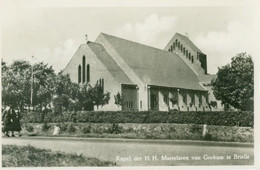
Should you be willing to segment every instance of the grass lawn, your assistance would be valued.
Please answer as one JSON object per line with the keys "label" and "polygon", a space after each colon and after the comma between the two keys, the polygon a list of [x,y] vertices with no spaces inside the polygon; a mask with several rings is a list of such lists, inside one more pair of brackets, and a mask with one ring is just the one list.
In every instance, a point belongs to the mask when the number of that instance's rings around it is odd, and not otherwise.
{"label": "grass lawn", "polygon": [[50,150],[36,148],[29,145],[27,146],[6,145],[2,145],[2,166],[5,167],[50,167],[71,166],[77,167],[92,166],[115,166],[115,163],[107,161],[102,161],[96,158],[88,158],[82,155],[73,154],[69,154],[61,152],[54,152]]}

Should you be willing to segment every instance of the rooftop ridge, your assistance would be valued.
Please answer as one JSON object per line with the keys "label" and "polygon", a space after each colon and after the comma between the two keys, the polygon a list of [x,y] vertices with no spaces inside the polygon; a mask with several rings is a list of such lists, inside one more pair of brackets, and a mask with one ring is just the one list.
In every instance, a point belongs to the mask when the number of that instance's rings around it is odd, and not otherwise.
{"label": "rooftop ridge", "polygon": [[103,34],[107,36],[111,36],[111,37],[119,39],[133,43],[137,43],[136,44],[150,48],[152,48],[156,50],[160,50],[161,52],[170,53],[172,52],[166,51],[163,49],[158,48],[151,46],[139,43],[139,42],[134,41],[119,37],[108,34],[102,32],[99,34]]}

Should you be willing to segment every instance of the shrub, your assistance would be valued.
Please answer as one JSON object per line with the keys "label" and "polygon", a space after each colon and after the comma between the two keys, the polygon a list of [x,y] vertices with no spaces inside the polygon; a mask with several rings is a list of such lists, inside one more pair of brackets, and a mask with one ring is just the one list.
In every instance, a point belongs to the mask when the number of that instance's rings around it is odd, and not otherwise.
{"label": "shrub", "polygon": [[76,130],[76,129],[72,123],[70,123],[67,127],[68,132],[75,132]]}
{"label": "shrub", "polygon": [[[218,112],[178,112],[154,111],[101,111],[79,111],[75,113],[67,111],[59,115],[50,112],[45,116],[45,121],[57,123],[58,122],[72,122],[76,119],[80,123],[169,123],[192,124],[205,124],[212,125],[233,126],[254,127],[254,112],[236,111],[228,112],[224,111]],[[33,112],[29,112],[23,115],[23,119],[27,121],[27,122],[38,123],[40,119],[36,118],[41,116]],[[71,119],[72,113],[75,118]]]}
{"label": "shrub", "polygon": [[86,126],[88,127],[83,127],[82,131],[84,134],[92,132],[91,131],[91,125]]}
{"label": "shrub", "polygon": [[212,139],[212,135],[211,134],[207,134],[204,136],[204,140],[206,140],[211,141]]}
{"label": "shrub", "polygon": [[34,129],[33,126],[29,125],[25,125],[27,126],[25,127],[28,132],[33,132]]}
{"label": "shrub", "polygon": [[46,123],[48,122],[44,122],[43,126],[42,127],[42,131],[47,131],[50,127],[51,126]]}
{"label": "shrub", "polygon": [[65,123],[58,123],[57,125],[60,129],[60,131],[64,131],[63,132],[67,130],[68,125]]}
{"label": "shrub", "polygon": [[190,128],[191,133],[199,133],[197,132],[201,133],[202,131],[202,126],[195,124],[194,124],[191,126],[191,130]]}
{"label": "shrub", "polygon": [[117,134],[121,132],[121,128],[120,130],[118,123],[114,123],[111,128],[110,133]]}

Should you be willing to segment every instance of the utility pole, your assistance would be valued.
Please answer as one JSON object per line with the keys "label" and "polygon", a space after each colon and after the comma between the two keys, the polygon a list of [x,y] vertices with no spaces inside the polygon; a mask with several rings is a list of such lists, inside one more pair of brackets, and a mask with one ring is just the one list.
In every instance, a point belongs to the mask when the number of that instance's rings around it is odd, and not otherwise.
{"label": "utility pole", "polygon": [[35,56],[32,56],[32,60],[31,73],[31,106],[33,109],[33,88],[34,80],[34,76],[33,71],[34,73],[33,66],[33,57]]}

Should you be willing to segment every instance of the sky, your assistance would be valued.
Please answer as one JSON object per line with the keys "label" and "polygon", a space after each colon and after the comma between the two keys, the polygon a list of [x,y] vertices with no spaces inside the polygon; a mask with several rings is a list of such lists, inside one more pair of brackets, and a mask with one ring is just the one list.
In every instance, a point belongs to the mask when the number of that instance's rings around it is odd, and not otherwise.
{"label": "sky", "polygon": [[[254,3],[250,4],[243,1],[229,1],[229,3],[217,3],[213,0],[209,4],[204,1],[194,1],[191,4],[182,2],[192,2],[190,1],[165,1],[162,3],[155,2],[148,5],[146,3],[140,4],[136,1],[127,4],[119,3],[99,3],[94,4],[86,3],[91,1],[75,1],[65,0],[61,2],[60,0],[47,1],[37,0],[1,0],[1,58],[9,64],[16,60],[28,60],[34,62],[42,61],[51,65],[57,72],[64,69],[80,45],[86,42],[85,36],[87,33],[89,41],[95,41],[99,34],[102,32],[158,48],[163,49],[167,44],[175,33],[188,34],[189,38],[207,55],[208,73],[215,74],[218,68],[231,62],[231,58],[237,54],[242,52],[246,52],[254,57],[255,51],[257,47],[258,26],[256,9]],[[31,56],[34,56],[33,61]]]}

